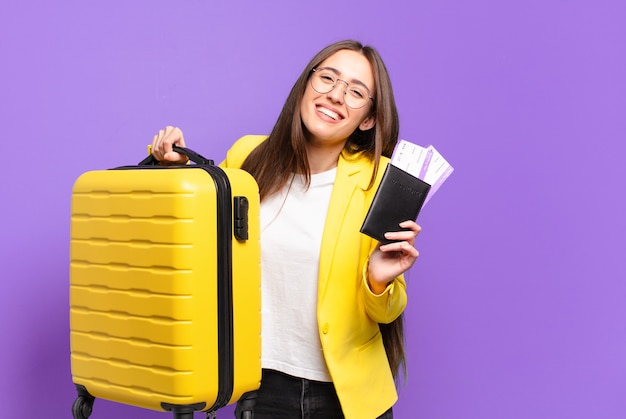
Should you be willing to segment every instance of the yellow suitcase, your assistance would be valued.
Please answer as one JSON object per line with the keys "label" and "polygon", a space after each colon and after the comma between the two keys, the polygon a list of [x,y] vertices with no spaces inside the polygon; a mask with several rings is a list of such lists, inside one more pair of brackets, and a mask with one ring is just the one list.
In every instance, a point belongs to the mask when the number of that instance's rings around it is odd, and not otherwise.
{"label": "yellow suitcase", "polygon": [[197,164],[159,167],[150,156],[137,165],[84,173],[76,181],[72,189],[70,256],[70,334],[72,378],[79,394],[72,407],[74,419],[89,418],[95,397],[160,411],[172,411],[177,418],[192,418],[194,411],[214,412],[221,407],[236,402],[242,394],[259,388],[261,373],[260,355],[261,349],[259,210],[258,185],[248,173],[237,169],[222,169],[191,150],[178,148]]}

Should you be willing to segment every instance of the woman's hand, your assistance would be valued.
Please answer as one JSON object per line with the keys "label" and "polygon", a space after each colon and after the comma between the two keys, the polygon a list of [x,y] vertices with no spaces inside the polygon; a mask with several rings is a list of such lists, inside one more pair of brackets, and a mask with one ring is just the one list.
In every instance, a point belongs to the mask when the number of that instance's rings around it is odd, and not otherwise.
{"label": "woman's hand", "polygon": [[398,225],[409,230],[404,231],[390,232],[386,233],[385,237],[390,240],[394,240],[394,242],[387,244],[379,244],[370,257],[368,269],[368,279],[370,287],[373,293],[378,294],[382,293],[390,282],[413,266],[419,254],[417,250],[414,246],[416,237],[421,232],[421,227],[413,221],[404,221]]}
{"label": "woman's hand", "polygon": [[176,127],[168,126],[164,129],[160,130],[158,134],[153,137],[152,144],[152,155],[159,161],[165,164],[186,163],[188,160],[187,156],[178,153],[172,150],[173,144],[181,147],[185,147],[185,143],[182,131]]}

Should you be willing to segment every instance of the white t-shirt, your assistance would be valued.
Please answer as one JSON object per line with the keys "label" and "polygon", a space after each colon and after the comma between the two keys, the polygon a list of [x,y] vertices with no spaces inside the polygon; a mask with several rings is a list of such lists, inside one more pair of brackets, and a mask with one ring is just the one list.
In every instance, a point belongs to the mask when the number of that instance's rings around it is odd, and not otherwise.
{"label": "white t-shirt", "polygon": [[323,230],[336,173],[336,168],[329,171],[312,175],[310,187],[305,189],[303,176],[295,176],[291,187],[287,186],[281,191],[265,199],[260,208],[262,273],[262,368],[274,369],[298,377],[320,381],[332,381],[324,360],[318,331],[317,308],[319,257]]}

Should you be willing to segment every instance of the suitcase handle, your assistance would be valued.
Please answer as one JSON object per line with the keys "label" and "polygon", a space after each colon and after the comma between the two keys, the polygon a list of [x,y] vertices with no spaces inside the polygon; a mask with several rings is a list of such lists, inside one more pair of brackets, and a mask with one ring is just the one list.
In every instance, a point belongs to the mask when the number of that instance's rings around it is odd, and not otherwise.
{"label": "suitcase handle", "polygon": [[[173,145],[173,151],[188,156],[189,160],[199,165],[214,165],[214,161],[210,159],[204,157],[198,153],[186,147],[180,147],[176,145]],[[156,165],[160,163],[151,153],[150,155],[137,164],[140,165]]]}

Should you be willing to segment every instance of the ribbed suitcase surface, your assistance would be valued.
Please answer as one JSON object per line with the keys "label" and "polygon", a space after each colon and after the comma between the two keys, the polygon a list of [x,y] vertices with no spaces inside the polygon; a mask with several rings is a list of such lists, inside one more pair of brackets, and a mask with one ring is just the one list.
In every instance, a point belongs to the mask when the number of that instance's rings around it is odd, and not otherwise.
{"label": "ribbed suitcase surface", "polygon": [[[251,176],[240,170],[188,166],[175,168],[140,168],[86,172],[75,183],[72,196],[70,263],[70,313],[72,374],[74,383],[84,387],[92,396],[157,410],[170,410],[171,405],[195,405],[194,409],[202,410],[236,401],[242,393],[258,388],[261,373],[260,360],[260,269],[258,188]],[[247,206],[247,240],[234,237],[234,230],[240,221],[232,218],[241,199]],[[216,178],[212,171],[225,174],[222,180]],[[232,190],[228,197],[221,182]]]}

